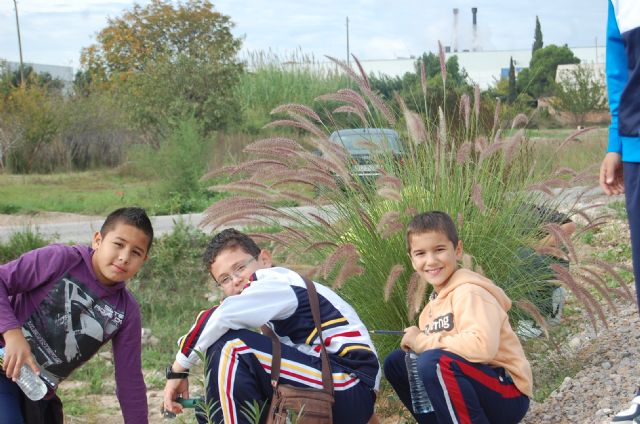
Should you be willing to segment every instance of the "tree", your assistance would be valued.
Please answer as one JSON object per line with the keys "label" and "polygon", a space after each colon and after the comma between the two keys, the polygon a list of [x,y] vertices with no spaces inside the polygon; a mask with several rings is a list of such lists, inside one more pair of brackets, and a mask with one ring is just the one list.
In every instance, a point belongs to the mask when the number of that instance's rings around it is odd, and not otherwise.
{"label": "tree", "polygon": [[555,91],[555,96],[552,101],[552,105],[561,111],[571,112],[574,125],[584,125],[587,113],[607,109],[606,86],[602,75],[597,75],[592,68],[584,66],[578,66],[564,76],[556,86]]}
{"label": "tree", "polygon": [[511,56],[510,61],[508,80],[508,94],[507,99],[509,103],[513,103],[517,97],[516,84],[516,78],[514,62]]}
{"label": "tree", "polygon": [[143,127],[160,125],[177,111],[180,118],[192,115],[199,119],[208,117],[205,127],[207,131],[224,127],[232,118],[237,109],[234,105],[232,91],[243,68],[236,58],[242,40],[233,37],[230,29],[234,26],[229,17],[216,12],[209,0],[191,0],[174,6],[170,0],[154,0],[145,7],[136,5],[120,17],[109,20],[107,26],[97,34],[97,43],[82,50],[81,63],[87,75],[83,75],[79,82],[98,84],[106,82],[107,86],[122,94],[136,122]]}
{"label": "tree", "polygon": [[543,47],[543,39],[540,22],[538,16],[536,16],[536,22],[534,36],[534,42],[532,48],[532,55],[536,53],[535,52]]}
{"label": "tree", "polygon": [[527,92],[534,100],[540,97],[552,95],[555,87],[555,77],[558,65],[563,64],[578,64],[580,61],[566,45],[561,47],[554,45],[549,45],[536,51],[531,60],[529,68],[521,71],[518,76],[517,81],[517,93]]}

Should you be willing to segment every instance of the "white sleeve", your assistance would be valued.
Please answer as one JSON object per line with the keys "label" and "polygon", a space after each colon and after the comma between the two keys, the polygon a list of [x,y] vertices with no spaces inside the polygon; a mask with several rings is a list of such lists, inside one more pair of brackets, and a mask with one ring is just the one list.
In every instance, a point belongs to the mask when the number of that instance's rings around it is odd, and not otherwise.
{"label": "white sleeve", "polygon": [[192,352],[187,356],[179,352],[176,356],[177,362],[187,369],[198,363],[199,359],[196,350],[206,354],[207,349],[229,330],[257,328],[272,320],[279,320],[288,318],[294,313],[298,305],[298,300],[291,286],[281,280],[266,279],[255,281],[239,295],[226,298],[222,304],[215,310],[206,324]]}

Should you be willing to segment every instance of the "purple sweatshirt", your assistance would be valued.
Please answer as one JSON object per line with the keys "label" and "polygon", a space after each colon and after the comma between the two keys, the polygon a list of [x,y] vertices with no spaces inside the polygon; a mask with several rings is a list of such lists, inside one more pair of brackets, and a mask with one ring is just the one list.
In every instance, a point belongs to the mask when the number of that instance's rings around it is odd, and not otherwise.
{"label": "purple sweatshirt", "polygon": [[[139,306],[123,282],[108,287],[99,282],[93,270],[91,259],[94,250],[87,246],[71,246],[54,244],[28,252],[19,258],[0,267],[0,333],[21,327],[35,357],[42,369],[42,377],[51,384],[56,385],[94,355],[102,345],[111,340],[115,365],[116,394],[119,400],[125,422],[131,424],[148,423],[146,389],[141,368],[141,320]],[[4,345],[4,341],[0,336],[0,345]]]}

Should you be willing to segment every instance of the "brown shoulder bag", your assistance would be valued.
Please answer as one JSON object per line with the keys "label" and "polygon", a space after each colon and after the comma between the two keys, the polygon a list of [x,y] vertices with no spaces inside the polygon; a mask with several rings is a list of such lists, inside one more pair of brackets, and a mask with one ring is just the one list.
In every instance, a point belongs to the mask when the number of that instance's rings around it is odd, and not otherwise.
{"label": "brown shoulder bag", "polygon": [[307,279],[303,278],[307,287],[309,300],[321,348],[322,373],[323,389],[295,387],[291,385],[278,383],[280,374],[281,356],[281,347],[279,339],[268,326],[262,326],[262,332],[271,338],[273,347],[272,356],[271,381],[274,390],[267,420],[267,424],[284,424],[292,421],[301,424],[332,424],[332,408],[334,401],[332,375],[328,356],[322,336],[318,297],[314,284]]}

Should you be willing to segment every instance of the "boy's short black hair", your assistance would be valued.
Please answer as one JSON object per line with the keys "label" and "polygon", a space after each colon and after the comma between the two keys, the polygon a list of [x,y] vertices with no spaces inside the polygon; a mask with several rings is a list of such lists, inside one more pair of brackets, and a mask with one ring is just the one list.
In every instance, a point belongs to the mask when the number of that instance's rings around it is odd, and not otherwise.
{"label": "boy's short black hair", "polygon": [[113,230],[118,223],[123,223],[140,229],[149,239],[147,249],[148,251],[151,247],[154,236],[154,234],[151,222],[145,210],[145,209],[137,207],[122,207],[110,213],[105,220],[100,230],[101,236],[104,238],[106,234]]}
{"label": "boy's short black hair", "polygon": [[208,271],[218,255],[225,249],[234,248],[238,248],[255,258],[257,258],[261,251],[260,247],[255,242],[255,241],[245,234],[233,228],[229,228],[222,231],[213,237],[207,246],[203,257],[203,261]]}
{"label": "boy's short black hair", "polygon": [[439,211],[431,211],[418,214],[412,218],[408,225],[406,237],[407,245],[407,250],[410,254],[411,248],[410,239],[412,235],[416,235],[434,231],[440,232],[446,235],[451,242],[453,243],[454,247],[458,245],[459,237],[454,223],[452,219],[447,213]]}

